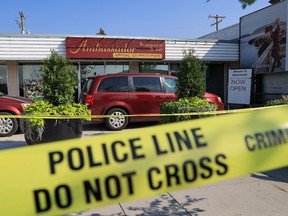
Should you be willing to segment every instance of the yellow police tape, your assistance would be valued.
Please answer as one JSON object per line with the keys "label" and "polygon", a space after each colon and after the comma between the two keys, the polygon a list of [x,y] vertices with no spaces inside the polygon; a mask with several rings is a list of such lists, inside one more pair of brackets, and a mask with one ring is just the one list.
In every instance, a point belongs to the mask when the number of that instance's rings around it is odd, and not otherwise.
{"label": "yellow police tape", "polygon": [[60,215],[146,197],[170,191],[212,183],[256,172],[260,172],[286,166],[288,165],[288,107],[277,107],[270,109],[266,109],[232,115],[224,115],[184,122],[156,126],[120,133],[83,138],[1,151],[0,156],[1,160],[0,167],[1,172],[0,185],[0,215]]}
{"label": "yellow police tape", "polygon": [[[120,115],[118,116],[121,117],[140,117],[138,116],[144,117],[155,116],[153,117],[169,116],[173,116],[202,115],[211,115],[209,116],[216,115],[226,114],[237,113],[248,112],[260,110],[265,109],[271,109],[277,107],[285,106],[288,107],[288,105],[281,105],[277,106],[272,106],[262,107],[252,108],[248,108],[229,110],[208,111],[204,112],[181,113],[175,113],[165,114],[161,113],[149,114],[134,114]],[[0,113],[1,118],[15,118],[24,119],[22,118],[30,119],[32,118],[37,119],[41,118],[42,119],[77,119],[98,118],[107,118],[111,117],[115,118],[119,115],[85,115],[86,116],[80,115],[56,115],[52,115],[48,114],[34,116],[36,115],[1,115]]]}

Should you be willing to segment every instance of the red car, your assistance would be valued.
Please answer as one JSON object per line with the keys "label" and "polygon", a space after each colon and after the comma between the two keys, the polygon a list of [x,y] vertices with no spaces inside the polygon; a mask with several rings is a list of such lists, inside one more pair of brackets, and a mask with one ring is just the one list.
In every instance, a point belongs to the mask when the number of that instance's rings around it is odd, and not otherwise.
{"label": "red car", "polygon": [[218,110],[224,110],[224,104],[222,103],[222,99],[218,96],[215,94],[206,92],[204,95],[204,97],[208,102],[216,104],[218,108]]}
{"label": "red car", "polygon": [[[159,120],[159,116],[141,116],[141,114],[160,114],[160,104],[178,99],[175,93],[177,77],[173,76],[160,74],[131,73],[129,74],[112,74],[89,77],[84,86],[80,98],[80,103],[86,104],[91,111],[92,115],[136,115],[132,117],[112,118],[114,117],[104,118],[93,118],[92,121],[104,121],[107,128],[111,130],[120,130],[125,128],[129,122],[142,121],[155,121]],[[217,105],[219,110],[223,110],[223,104],[220,97],[210,93],[206,93],[205,96],[206,100]]]}
{"label": "red car", "polygon": [[[3,115],[21,115],[26,105],[33,103],[33,101],[27,98],[22,97],[8,96],[0,92],[0,116]],[[9,136],[14,135],[12,134],[16,133],[19,128],[20,124],[20,119],[18,118],[0,117],[0,137]]]}

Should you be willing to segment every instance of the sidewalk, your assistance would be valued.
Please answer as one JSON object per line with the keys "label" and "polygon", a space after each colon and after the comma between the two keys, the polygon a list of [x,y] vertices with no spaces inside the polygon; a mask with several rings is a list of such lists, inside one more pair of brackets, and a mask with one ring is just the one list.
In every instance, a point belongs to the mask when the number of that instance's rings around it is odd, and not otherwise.
{"label": "sidewalk", "polygon": [[[154,216],[166,216],[170,215],[181,216],[208,216],[212,215],[214,216],[249,215],[253,216],[257,215],[266,216],[267,215],[288,216],[288,168],[284,168],[264,173],[256,173],[231,180],[200,187],[191,188],[175,192],[171,192],[145,199],[138,200],[130,202],[125,202],[114,205],[96,209],[69,214],[68,216],[98,216],[102,215],[119,216],[125,215]],[[22,147],[27,145],[22,134],[17,134],[10,137],[0,138],[0,149]],[[109,133],[103,126],[93,123],[87,123],[83,125],[83,137],[99,135]],[[134,125],[126,130],[138,129],[139,125]]]}
{"label": "sidewalk", "polygon": [[255,174],[206,186],[193,188],[164,194],[147,199],[138,200],[133,202],[121,203],[113,206],[91,210],[86,212],[70,214],[68,216],[74,216],[79,215],[83,216],[114,215],[137,215],[142,216],[146,215],[155,216],[166,216],[170,215],[185,216],[193,215],[206,216],[227,216],[238,215],[252,216],[259,215],[264,216],[268,215],[287,216],[288,208],[287,204],[288,198],[288,184],[283,182],[276,178],[263,174]]}

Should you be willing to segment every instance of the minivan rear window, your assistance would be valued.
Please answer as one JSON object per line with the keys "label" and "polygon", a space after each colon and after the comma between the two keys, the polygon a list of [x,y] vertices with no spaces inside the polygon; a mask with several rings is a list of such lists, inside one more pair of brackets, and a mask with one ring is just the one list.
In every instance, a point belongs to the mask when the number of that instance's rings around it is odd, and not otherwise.
{"label": "minivan rear window", "polygon": [[134,91],[139,92],[160,92],[162,91],[161,88],[160,78],[158,77],[133,77]]}
{"label": "minivan rear window", "polygon": [[128,92],[129,88],[128,83],[128,77],[126,76],[121,76],[119,77],[108,77],[104,79],[103,79],[98,88],[98,92]]}
{"label": "minivan rear window", "polygon": [[91,86],[93,82],[93,79],[88,79],[84,85],[82,89],[82,92],[87,93],[90,91]]}

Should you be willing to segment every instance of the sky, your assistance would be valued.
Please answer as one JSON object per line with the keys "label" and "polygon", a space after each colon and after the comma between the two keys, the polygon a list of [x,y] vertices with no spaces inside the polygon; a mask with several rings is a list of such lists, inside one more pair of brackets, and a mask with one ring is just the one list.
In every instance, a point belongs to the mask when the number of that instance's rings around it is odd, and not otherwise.
{"label": "sky", "polygon": [[208,17],[210,16],[226,16],[219,24],[219,30],[235,24],[239,22],[240,17],[261,9],[270,5],[268,0],[257,0],[254,4],[243,9],[239,0],[211,0],[208,2],[205,0],[24,0],[9,0],[1,2],[0,25],[0,33],[16,34],[22,32],[15,21],[20,19],[19,10],[25,13],[25,30],[33,34],[88,35],[95,35],[102,28],[107,35],[116,36],[127,36],[144,37],[196,39],[196,38],[210,33],[216,31],[216,26],[212,25],[216,20]]}

